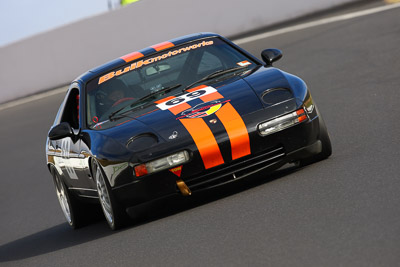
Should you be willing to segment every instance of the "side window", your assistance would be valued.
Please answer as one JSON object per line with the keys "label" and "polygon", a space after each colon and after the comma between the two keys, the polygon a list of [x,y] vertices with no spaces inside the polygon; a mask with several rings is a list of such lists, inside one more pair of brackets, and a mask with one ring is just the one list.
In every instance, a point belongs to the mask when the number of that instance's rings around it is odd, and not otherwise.
{"label": "side window", "polygon": [[216,70],[224,68],[220,59],[214,55],[206,51],[203,54],[203,55],[199,64],[197,74],[206,75]]}
{"label": "side window", "polygon": [[73,89],[72,89],[65,104],[65,106],[62,117],[60,122],[68,122],[71,126],[72,128],[77,129],[79,128],[79,90],[75,88]]}

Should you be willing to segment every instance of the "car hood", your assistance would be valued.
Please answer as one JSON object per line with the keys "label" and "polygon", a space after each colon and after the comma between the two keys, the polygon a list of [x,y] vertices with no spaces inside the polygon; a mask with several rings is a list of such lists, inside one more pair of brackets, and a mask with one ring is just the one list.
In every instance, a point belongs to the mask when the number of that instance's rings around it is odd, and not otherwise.
{"label": "car hood", "polygon": [[[224,132],[223,127],[213,127],[213,123],[219,119],[216,113],[220,108],[229,103],[240,116],[244,117],[248,114],[255,112],[266,107],[259,98],[263,91],[274,86],[289,86],[284,74],[279,70],[272,68],[261,68],[250,74],[244,74],[244,76],[236,76],[221,82],[215,83],[208,87],[201,86],[207,90],[215,90],[216,94],[210,93],[207,97],[190,99],[180,109],[168,108],[159,105],[164,101],[159,101],[154,105],[144,110],[128,115],[129,117],[119,120],[119,126],[97,132],[109,138],[103,138],[103,148],[108,147],[108,151],[102,151],[110,155],[112,148],[119,147],[119,152],[124,147],[126,151],[137,152],[145,151],[154,146],[164,147],[168,152],[194,142],[192,137],[181,121],[194,118],[202,118],[209,126],[213,134],[217,137],[220,132]],[[155,155],[148,155],[149,159]],[[118,142],[118,146],[114,145]]]}

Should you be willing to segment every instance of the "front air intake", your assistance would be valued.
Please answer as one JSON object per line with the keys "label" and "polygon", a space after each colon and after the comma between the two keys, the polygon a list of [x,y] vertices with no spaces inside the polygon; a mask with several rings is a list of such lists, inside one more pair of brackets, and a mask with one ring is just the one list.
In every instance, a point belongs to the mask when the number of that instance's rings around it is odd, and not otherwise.
{"label": "front air intake", "polygon": [[270,106],[287,100],[293,98],[293,95],[290,89],[284,88],[273,88],[265,91],[263,93],[261,97],[262,101],[268,106]]}
{"label": "front air intake", "polygon": [[151,133],[145,133],[133,137],[128,140],[126,144],[126,147],[132,151],[136,152],[144,150],[158,143],[158,139],[157,136]]}

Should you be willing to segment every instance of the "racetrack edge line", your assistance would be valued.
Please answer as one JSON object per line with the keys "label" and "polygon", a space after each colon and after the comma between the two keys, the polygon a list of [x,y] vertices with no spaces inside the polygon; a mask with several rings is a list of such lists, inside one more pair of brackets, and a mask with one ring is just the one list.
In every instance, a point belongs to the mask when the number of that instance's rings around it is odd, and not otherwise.
{"label": "racetrack edge line", "polygon": [[[349,13],[326,18],[291,26],[276,30],[259,34],[253,36],[231,40],[235,43],[239,45],[282,34],[314,27],[335,22],[342,21],[364,16],[373,14],[385,11],[400,7],[400,3],[393,3],[395,4],[390,4],[359,11]],[[21,98],[4,103],[0,105],[0,111],[17,106],[23,104],[38,100],[66,91],[67,86],[62,86],[64,87],[59,87],[52,90]]]}
{"label": "racetrack edge line", "polygon": [[330,23],[347,20],[368,15],[377,13],[381,12],[400,7],[400,2],[395,4],[385,5],[364,10],[358,11],[326,18],[300,24],[293,26],[286,27],[281,29],[259,34],[252,36],[233,40],[233,42],[239,45],[278,35],[295,31],[301,30],[318,26]]}

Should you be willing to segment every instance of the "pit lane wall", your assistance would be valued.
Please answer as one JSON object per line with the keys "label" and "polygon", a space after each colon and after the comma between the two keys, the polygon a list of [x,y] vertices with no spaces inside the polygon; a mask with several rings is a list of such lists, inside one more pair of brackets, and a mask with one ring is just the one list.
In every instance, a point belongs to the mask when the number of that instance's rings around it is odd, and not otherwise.
{"label": "pit lane wall", "polygon": [[302,1],[288,0],[273,1],[269,0],[203,0],[199,1],[187,0],[142,0],[135,3],[119,9],[73,23],[0,48],[0,103],[2,103],[70,83],[75,78],[82,73],[94,67],[133,51],[183,35],[198,32],[215,32],[228,37],[242,34],[252,30],[261,28],[357,0],[306,0]]}

